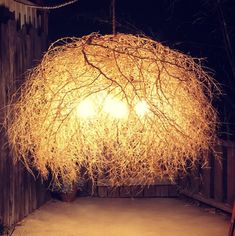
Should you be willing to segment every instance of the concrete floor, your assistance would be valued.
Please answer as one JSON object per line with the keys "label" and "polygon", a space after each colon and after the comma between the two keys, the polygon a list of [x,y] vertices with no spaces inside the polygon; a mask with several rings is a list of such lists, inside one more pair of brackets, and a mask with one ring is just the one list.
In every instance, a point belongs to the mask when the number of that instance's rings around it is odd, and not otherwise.
{"label": "concrete floor", "polygon": [[52,200],[26,218],[15,229],[13,236],[226,236],[229,225],[229,216],[219,215],[188,204],[182,200],[161,198],[125,199],[84,198],[79,198],[72,203],[68,203]]}

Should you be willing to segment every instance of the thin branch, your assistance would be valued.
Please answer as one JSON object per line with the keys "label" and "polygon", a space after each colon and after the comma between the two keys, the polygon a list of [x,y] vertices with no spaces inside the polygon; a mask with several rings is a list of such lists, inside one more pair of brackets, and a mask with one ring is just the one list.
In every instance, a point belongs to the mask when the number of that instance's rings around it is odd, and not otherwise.
{"label": "thin branch", "polygon": [[13,0],[16,2],[27,6],[31,8],[43,10],[53,10],[61,8],[75,3],[79,1],[77,0],[72,0],[58,5],[50,6],[44,6],[34,5],[27,3],[24,2],[20,0]]}

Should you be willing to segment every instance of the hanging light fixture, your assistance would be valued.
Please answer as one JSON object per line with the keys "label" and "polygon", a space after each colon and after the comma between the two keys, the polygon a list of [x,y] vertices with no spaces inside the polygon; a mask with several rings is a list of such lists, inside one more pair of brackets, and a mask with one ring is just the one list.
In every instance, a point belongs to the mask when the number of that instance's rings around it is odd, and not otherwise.
{"label": "hanging light fixture", "polygon": [[157,178],[167,177],[172,180],[177,176],[178,171],[185,171],[188,165],[193,166],[198,159],[198,154],[202,151],[210,148],[215,139],[216,113],[212,105],[212,99],[213,91],[217,89],[211,77],[190,57],[162,45],[148,38],[125,34],[105,35],[93,34],[81,38],[63,39],[52,45],[44,56],[40,64],[31,71],[22,89],[18,100],[10,106],[10,110],[7,118],[8,125],[7,130],[9,142],[17,157],[23,160],[28,168],[36,168],[45,179],[50,172],[55,184],[66,184],[78,179],[81,167],[86,169],[86,176],[94,180],[98,178],[108,179],[110,184],[115,186],[133,184],[137,179],[139,184],[149,184]]}

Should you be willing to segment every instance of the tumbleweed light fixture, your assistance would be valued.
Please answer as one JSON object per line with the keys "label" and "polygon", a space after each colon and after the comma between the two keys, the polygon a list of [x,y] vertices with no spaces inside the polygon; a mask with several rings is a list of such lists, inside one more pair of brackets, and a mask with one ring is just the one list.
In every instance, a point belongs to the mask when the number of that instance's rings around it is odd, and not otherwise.
{"label": "tumbleweed light fixture", "polygon": [[9,142],[17,157],[22,159],[28,168],[36,168],[45,179],[50,174],[55,184],[68,184],[85,176],[95,181],[99,179],[108,180],[111,185],[151,184],[157,178],[166,177],[173,180],[176,176],[179,170],[184,172],[188,166],[193,166],[197,159],[200,152],[208,149],[215,139],[216,113],[211,103],[213,92],[216,86],[210,77],[195,60],[179,52],[170,49],[157,42],[145,37],[127,34],[105,35],[93,34],[79,38],[68,38],[60,40],[53,44],[43,58],[40,64],[31,71],[22,89],[18,100],[10,106],[10,110],[7,117]]}

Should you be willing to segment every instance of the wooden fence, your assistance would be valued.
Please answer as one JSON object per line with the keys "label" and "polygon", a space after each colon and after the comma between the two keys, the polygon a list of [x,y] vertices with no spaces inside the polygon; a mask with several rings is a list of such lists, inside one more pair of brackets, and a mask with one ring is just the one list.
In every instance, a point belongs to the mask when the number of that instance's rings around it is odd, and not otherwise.
{"label": "wooden fence", "polygon": [[116,198],[120,197],[123,198],[136,197],[140,198],[159,197],[177,197],[178,195],[177,189],[177,185],[169,183],[161,183],[157,184],[148,186],[124,186],[112,188],[108,186],[97,186],[96,191],[93,196],[101,197]]}
{"label": "wooden fence", "polygon": [[163,184],[159,184],[147,186],[126,186],[112,188],[107,186],[98,186],[96,191],[95,196],[99,197],[118,198],[123,198],[136,197],[140,198],[151,197],[177,197],[178,195],[177,189],[177,185],[166,183],[167,184],[161,183]]}
{"label": "wooden fence", "polygon": [[[4,21],[0,19],[0,124],[2,123],[8,102],[12,93],[22,84],[26,70],[32,67],[42,55],[42,52],[46,50],[47,44],[47,33],[41,28],[36,29],[30,25],[24,25],[23,27],[19,27],[19,22],[16,21],[9,11],[9,17],[7,20],[5,14]],[[26,172],[21,162],[13,163],[13,159],[10,155],[9,148],[6,144],[6,139],[4,129],[0,127],[0,235],[15,224],[24,217],[44,203],[48,197],[48,193],[39,179],[37,180],[30,174]]]}
{"label": "wooden fence", "polygon": [[178,197],[178,187],[176,183],[172,183],[167,179],[163,179],[165,180],[159,180],[154,183],[154,184],[147,186],[138,185],[138,181],[137,180],[135,185],[127,186],[119,186],[113,187],[109,184],[107,180],[97,180],[95,186],[92,186],[92,182],[88,181],[86,183],[79,187],[78,196],[89,196],[105,198],[126,198],[135,197],[139,198],[156,197]]}
{"label": "wooden fence", "polygon": [[194,198],[200,201],[228,212],[231,212],[232,208],[232,205],[235,200],[235,143],[228,141],[221,141],[221,144],[216,147],[216,151],[219,157],[220,158],[215,158],[215,156],[208,152],[208,164],[206,167],[202,168],[199,166],[185,178],[179,182],[181,188],[181,192],[186,195]]}

